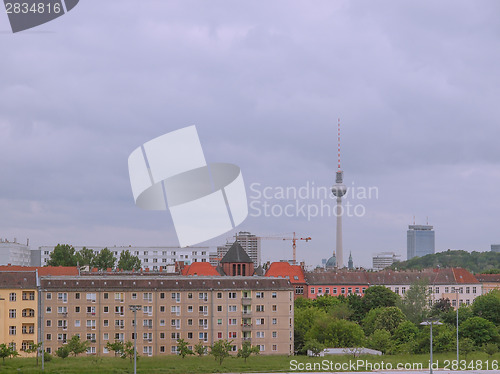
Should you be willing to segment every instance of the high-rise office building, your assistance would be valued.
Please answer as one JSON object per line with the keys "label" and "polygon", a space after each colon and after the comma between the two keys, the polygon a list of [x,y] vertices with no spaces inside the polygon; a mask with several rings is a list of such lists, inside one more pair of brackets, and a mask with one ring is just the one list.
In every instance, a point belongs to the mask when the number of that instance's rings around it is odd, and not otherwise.
{"label": "high-rise office building", "polygon": [[409,225],[409,228],[407,232],[407,259],[409,260],[415,257],[421,257],[426,255],[435,253],[435,233],[433,230],[433,226],[427,225]]}

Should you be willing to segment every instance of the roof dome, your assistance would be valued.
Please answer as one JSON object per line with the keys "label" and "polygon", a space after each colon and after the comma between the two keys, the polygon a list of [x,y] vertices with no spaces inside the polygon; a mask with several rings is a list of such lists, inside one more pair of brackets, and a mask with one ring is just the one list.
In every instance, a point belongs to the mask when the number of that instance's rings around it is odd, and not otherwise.
{"label": "roof dome", "polygon": [[327,267],[325,268],[332,268],[336,267],[336,258],[337,257],[334,256],[330,257],[327,261],[325,266]]}

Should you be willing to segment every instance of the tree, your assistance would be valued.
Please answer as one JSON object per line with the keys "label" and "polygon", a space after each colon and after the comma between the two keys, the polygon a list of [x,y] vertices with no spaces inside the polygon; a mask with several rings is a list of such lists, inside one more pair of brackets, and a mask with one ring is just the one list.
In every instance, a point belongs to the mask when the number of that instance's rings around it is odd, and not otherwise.
{"label": "tree", "polygon": [[94,261],[94,266],[98,268],[100,270],[105,270],[109,268],[114,268],[116,260],[116,259],[113,254],[108,248],[103,248],[96,257]]}
{"label": "tree", "polygon": [[366,315],[368,308],[362,297],[356,294],[352,293],[347,296],[348,305],[352,312],[351,317],[350,315],[350,320],[360,323]]}
{"label": "tree", "polygon": [[122,341],[116,340],[118,341],[116,341],[112,343],[111,342],[107,342],[106,347],[109,350],[114,352],[115,356],[115,357],[119,355],[121,356],[124,352],[124,345]]}
{"label": "tree", "polygon": [[384,329],[392,334],[395,330],[406,318],[400,309],[396,307],[379,307],[381,308],[372,309],[367,315],[363,321],[363,328],[365,332],[368,336],[372,334],[375,330],[380,329]]}
{"label": "tree", "polygon": [[190,355],[194,354],[192,350],[188,348],[188,343],[183,339],[178,339],[177,342],[177,353],[184,359],[186,355]]}
{"label": "tree", "polygon": [[405,321],[401,323],[394,331],[392,338],[394,342],[395,342],[397,346],[403,345],[414,341],[418,333],[418,328],[410,321]]}
{"label": "tree", "polygon": [[294,346],[295,350],[305,354],[304,345],[306,341],[306,335],[317,322],[328,315],[325,312],[316,308],[308,307],[310,308],[295,308],[294,321]]}
{"label": "tree", "polygon": [[367,289],[363,298],[367,311],[380,307],[388,307],[395,306],[400,297],[389,289],[383,286],[372,286]]}
{"label": "tree", "polygon": [[194,350],[196,354],[200,357],[206,354],[207,350],[207,347],[202,344],[204,343],[200,342],[194,346]]}
{"label": "tree", "polygon": [[49,260],[47,263],[48,266],[77,266],[77,258],[75,254],[75,249],[71,246],[67,244],[58,244],[50,254]]}
{"label": "tree", "polygon": [[42,342],[37,343],[39,344],[33,344],[35,343],[30,344],[25,350],[25,352],[29,354],[34,353],[36,353],[36,366],[38,366],[38,360],[40,351],[42,344]]}
{"label": "tree", "polygon": [[441,298],[434,303],[432,307],[430,315],[435,316],[439,316],[444,313],[446,313],[452,309],[451,303],[449,299],[445,298],[447,299]]}
{"label": "tree", "polygon": [[0,357],[1,357],[3,362],[5,362],[5,358],[8,357],[10,357],[12,350],[12,346],[4,344],[0,344]]}
{"label": "tree", "polygon": [[311,339],[306,342],[304,346],[304,349],[306,352],[311,351],[314,356],[319,356],[320,354],[325,348],[324,344],[320,343],[317,339]]}
{"label": "tree", "polygon": [[247,360],[247,359],[252,353],[258,355],[261,349],[257,346],[252,347],[250,342],[246,341],[242,344],[242,348],[238,350],[237,357],[239,357],[244,358],[245,364]]}
{"label": "tree", "polygon": [[465,321],[460,327],[459,332],[461,337],[470,339],[474,342],[476,346],[482,346],[482,345],[490,342],[497,343],[500,339],[498,331],[495,325],[491,322],[483,318],[479,317],[472,317]]}
{"label": "tree", "polygon": [[314,303],[314,300],[303,297],[298,297],[294,302],[294,306],[296,309],[299,308],[304,308],[313,307]]}
{"label": "tree", "polygon": [[79,336],[77,335],[73,335],[69,341],[66,346],[68,347],[69,351],[69,353],[72,353],[75,357],[80,354],[86,351],[91,342],[87,341],[81,341]]}
{"label": "tree", "polygon": [[134,352],[138,360],[139,356],[136,352],[134,348],[134,343],[131,341],[127,341],[123,346],[123,350],[121,355],[121,359],[122,357],[124,359],[128,357],[130,360],[131,363],[134,357]]}
{"label": "tree", "polygon": [[408,320],[412,321],[413,323],[418,324],[424,320],[427,316],[429,311],[428,310],[427,301],[429,294],[428,287],[426,282],[421,281],[413,284],[411,286],[405,294],[403,298],[399,300],[398,305],[401,310],[404,314]]}
{"label": "tree", "polygon": [[214,356],[215,360],[219,362],[219,365],[222,365],[223,360],[227,357],[229,356],[229,352],[231,351],[232,347],[231,345],[233,341],[229,341],[224,339],[220,340],[219,340],[213,344],[210,348],[210,354]]}
{"label": "tree", "polygon": [[318,296],[313,302],[314,307],[321,309],[327,312],[337,305],[341,304],[341,302],[338,298],[328,295],[321,295],[323,296]]}
{"label": "tree", "polygon": [[475,350],[475,346],[474,341],[468,338],[464,338],[459,340],[459,348],[460,354],[463,354],[465,358],[466,359],[467,359],[467,355]]}
{"label": "tree", "polygon": [[330,308],[328,312],[330,316],[336,319],[343,319],[348,320],[352,316],[353,312],[352,310],[347,303],[341,303]]}
{"label": "tree", "polygon": [[93,266],[94,262],[96,256],[95,255],[94,251],[85,247],[82,248],[82,249],[75,254],[78,264],[81,267],[89,266],[90,270]]}
{"label": "tree", "polygon": [[488,354],[490,358],[496,353],[498,352],[498,345],[494,343],[488,343],[483,346],[483,348],[484,352]]}
{"label": "tree", "polygon": [[118,261],[117,267],[120,269],[125,270],[137,270],[141,268],[141,260],[136,256],[132,255],[130,251],[126,250],[121,252],[120,257]]}
{"label": "tree", "polygon": [[359,325],[353,322],[344,320],[337,320],[326,315],[321,316],[305,335],[305,341],[316,339],[321,343],[331,347],[357,347],[363,345],[365,338],[363,331]]}
{"label": "tree", "polygon": [[373,332],[368,341],[368,344],[370,348],[378,350],[385,354],[390,351],[392,347],[391,334],[387,330],[379,329]]}
{"label": "tree", "polygon": [[60,347],[59,347],[56,352],[56,355],[61,358],[64,359],[68,357],[70,353],[70,349],[69,349],[68,345],[64,345]]}
{"label": "tree", "polygon": [[[473,317],[472,307],[470,306],[463,305],[458,308],[459,325],[460,325],[468,319],[472,317]],[[440,319],[443,323],[451,325],[456,326],[456,310],[452,309],[451,309],[446,312],[441,314]]]}
{"label": "tree", "polygon": [[495,290],[483,295],[477,297],[474,301],[472,305],[472,311],[475,316],[484,318],[492,322],[498,326],[500,323],[500,290]]}

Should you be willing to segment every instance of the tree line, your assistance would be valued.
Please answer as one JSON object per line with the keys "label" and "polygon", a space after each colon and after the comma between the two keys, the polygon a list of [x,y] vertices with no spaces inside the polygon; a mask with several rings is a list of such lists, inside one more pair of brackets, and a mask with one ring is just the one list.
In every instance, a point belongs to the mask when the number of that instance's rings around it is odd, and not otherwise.
{"label": "tree line", "polygon": [[84,247],[80,250],[76,251],[73,246],[66,244],[58,244],[50,254],[49,260],[47,263],[48,266],[78,266],[82,267],[89,266],[90,269],[95,268],[102,270],[110,268],[114,269],[116,267],[123,270],[137,270],[141,268],[141,262],[138,256],[132,255],[129,250],[122,251],[118,260],[108,248],[104,248],[97,253],[92,249]]}
{"label": "tree line", "polygon": [[464,268],[473,273],[500,273],[500,253],[496,252],[469,252],[461,250],[449,250],[428,255],[421,257],[416,257],[406,261],[394,263],[390,268],[394,270],[420,270],[430,268],[443,267],[441,268],[458,267]]}
{"label": "tree line", "polygon": [[[430,307],[428,300],[429,292],[426,283],[416,283],[401,297],[384,286],[375,286],[367,288],[364,298],[351,293],[348,297],[324,295],[312,300],[298,297],[295,301],[295,352],[301,354],[306,354],[308,350],[316,354],[325,348],[346,348],[367,347],[382,351],[385,354],[408,354],[429,352],[429,340],[430,330],[429,326],[420,326],[421,322],[431,319],[440,321],[444,324],[433,327],[434,352],[446,352],[456,350],[456,312],[451,306],[450,300],[444,299],[440,300]],[[500,291],[494,291],[476,298],[472,305],[459,307],[459,349],[466,355],[473,350],[481,349],[491,354],[498,352],[500,340]]]}

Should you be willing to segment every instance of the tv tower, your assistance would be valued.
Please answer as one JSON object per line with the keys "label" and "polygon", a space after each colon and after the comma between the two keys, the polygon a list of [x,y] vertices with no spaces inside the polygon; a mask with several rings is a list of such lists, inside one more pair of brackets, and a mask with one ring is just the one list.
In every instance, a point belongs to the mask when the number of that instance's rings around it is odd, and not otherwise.
{"label": "tv tower", "polygon": [[337,222],[336,229],[336,267],[340,269],[344,267],[343,258],[342,231],[342,196],[346,195],[347,189],[343,182],[343,171],[341,170],[340,155],[340,117],[338,120],[338,168],[336,172],[336,182],[332,188],[332,192],[336,198],[336,218]]}

